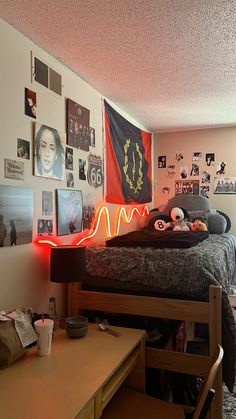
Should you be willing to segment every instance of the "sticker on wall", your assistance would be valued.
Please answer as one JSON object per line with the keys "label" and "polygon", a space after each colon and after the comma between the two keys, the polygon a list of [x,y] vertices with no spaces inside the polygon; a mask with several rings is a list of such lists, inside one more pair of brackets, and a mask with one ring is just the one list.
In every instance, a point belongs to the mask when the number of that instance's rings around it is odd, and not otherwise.
{"label": "sticker on wall", "polygon": [[72,172],[66,172],[66,175],[67,187],[74,187],[74,177]]}
{"label": "sticker on wall", "polygon": [[202,180],[201,178],[202,183],[210,183],[211,177],[211,175],[209,171],[203,171],[202,174]]}
{"label": "sticker on wall", "polygon": [[85,151],[89,151],[90,139],[90,110],[87,109],[79,104],[75,102],[70,99],[67,99],[67,144],[69,145]]}
{"label": "sticker on wall", "polygon": [[167,176],[170,177],[174,177],[174,176],[176,172],[176,168],[174,164],[170,165],[168,165],[167,170]]}
{"label": "sticker on wall", "polygon": [[215,154],[213,153],[206,153],[205,159],[207,166],[211,166],[215,164]]}
{"label": "sticker on wall", "polygon": [[53,213],[53,195],[52,191],[42,191],[42,215],[45,216],[51,216]]}
{"label": "sticker on wall", "polygon": [[61,132],[54,128],[39,123],[35,123],[34,162],[34,175],[59,180],[63,180],[64,176],[65,164],[65,133]]}
{"label": "sticker on wall", "polygon": [[225,162],[217,162],[216,169],[216,174],[218,175],[225,174],[225,170],[226,164]]}
{"label": "sticker on wall", "polygon": [[176,157],[175,158],[177,162],[178,160],[178,162],[183,160],[184,159],[184,155],[183,151],[176,151]]}
{"label": "sticker on wall", "polygon": [[182,179],[186,179],[188,176],[188,168],[186,165],[185,167],[181,166],[180,169],[180,176]]}
{"label": "sticker on wall", "polygon": [[27,159],[31,158],[30,157],[30,145],[29,141],[27,141],[23,139],[18,138],[17,141],[17,157]]}
{"label": "sticker on wall", "polygon": [[193,152],[192,160],[195,161],[200,161],[202,157],[202,152]]}
{"label": "sticker on wall", "polygon": [[176,182],[175,180],[175,195],[183,194],[192,195],[199,195],[199,181],[197,180],[191,180],[181,181],[177,180]]}
{"label": "sticker on wall", "polygon": [[199,165],[195,163],[193,163],[192,166],[190,173],[190,176],[199,176]]}
{"label": "sticker on wall", "polygon": [[24,244],[32,242],[32,228],[33,206],[33,194],[31,188],[1,185],[0,186],[0,247],[7,246],[12,246]]}
{"label": "sticker on wall", "polygon": [[204,197],[209,199],[209,186],[201,186],[200,189],[200,195]]}
{"label": "sticker on wall", "polygon": [[214,194],[236,194],[236,177],[215,177],[214,180]]}
{"label": "sticker on wall", "polygon": [[86,160],[82,159],[79,159],[79,179],[82,180],[86,180]]}
{"label": "sticker on wall", "polygon": [[165,186],[163,187],[162,188],[162,194],[169,195],[170,193],[170,187],[169,186]]}
{"label": "sticker on wall", "polygon": [[87,174],[88,182],[93,188],[97,188],[101,186],[103,182],[102,162],[102,160],[100,156],[92,155],[94,154],[89,154],[88,159],[88,170]]}
{"label": "sticker on wall", "polygon": [[90,128],[90,145],[91,147],[95,147],[95,129],[91,127]]}
{"label": "sticker on wall", "polygon": [[68,170],[73,170],[73,149],[69,147],[66,147],[65,156],[65,168]]}
{"label": "sticker on wall", "polygon": [[158,168],[166,168],[166,156],[158,156]]}
{"label": "sticker on wall", "polygon": [[56,191],[57,195],[57,235],[64,235],[81,232],[82,228],[83,212],[83,205],[82,192],[79,190],[73,190],[73,191],[65,189],[59,189]]}
{"label": "sticker on wall", "polygon": [[27,88],[25,88],[25,115],[26,115],[35,119],[36,119],[37,111],[37,104],[36,93],[31,90]]}
{"label": "sticker on wall", "polygon": [[17,161],[5,158],[4,161],[4,174],[5,178],[21,180],[24,180],[24,162]]}

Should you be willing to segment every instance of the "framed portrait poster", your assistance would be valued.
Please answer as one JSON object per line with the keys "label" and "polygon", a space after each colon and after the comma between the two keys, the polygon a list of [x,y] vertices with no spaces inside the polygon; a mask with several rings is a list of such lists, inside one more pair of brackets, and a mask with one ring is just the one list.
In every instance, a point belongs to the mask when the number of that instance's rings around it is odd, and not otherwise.
{"label": "framed portrait poster", "polygon": [[65,133],[61,132],[56,129],[40,123],[36,122],[35,124],[34,151],[34,175],[58,180],[64,180],[65,164]]}
{"label": "framed portrait poster", "polygon": [[83,199],[81,190],[58,189],[56,192],[57,212],[57,235],[64,235],[81,232],[82,231],[83,211]]}

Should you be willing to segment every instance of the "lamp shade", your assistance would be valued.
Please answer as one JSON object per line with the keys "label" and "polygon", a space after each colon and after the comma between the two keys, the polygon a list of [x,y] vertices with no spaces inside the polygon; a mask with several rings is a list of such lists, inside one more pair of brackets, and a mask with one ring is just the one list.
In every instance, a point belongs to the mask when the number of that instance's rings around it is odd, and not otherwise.
{"label": "lamp shade", "polygon": [[82,246],[58,246],[51,248],[50,263],[50,279],[52,282],[63,283],[79,282],[86,278],[86,247]]}

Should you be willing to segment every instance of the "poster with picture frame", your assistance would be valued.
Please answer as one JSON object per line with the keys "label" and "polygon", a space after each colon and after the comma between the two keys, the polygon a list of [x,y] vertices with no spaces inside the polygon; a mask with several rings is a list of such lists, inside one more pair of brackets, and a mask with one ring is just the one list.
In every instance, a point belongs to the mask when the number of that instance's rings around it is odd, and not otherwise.
{"label": "poster with picture frame", "polygon": [[82,231],[83,225],[83,201],[82,190],[58,189],[56,191],[56,202],[57,224],[57,235],[66,235],[74,233],[78,233]]}
{"label": "poster with picture frame", "polygon": [[67,107],[67,145],[80,149],[84,151],[89,151],[89,147],[91,142],[90,137],[91,133],[90,126],[90,110],[68,98],[66,103]]}
{"label": "poster with picture frame", "polygon": [[176,180],[175,183],[175,195],[183,194],[190,195],[199,195],[199,180]]}
{"label": "poster with picture frame", "polygon": [[0,185],[0,226],[1,224],[0,233],[0,247],[20,245],[30,243],[32,242],[33,205],[33,193],[32,188],[19,186]]}
{"label": "poster with picture frame", "polygon": [[214,178],[214,182],[213,193],[216,194],[236,194],[236,177],[227,177],[217,176]]}

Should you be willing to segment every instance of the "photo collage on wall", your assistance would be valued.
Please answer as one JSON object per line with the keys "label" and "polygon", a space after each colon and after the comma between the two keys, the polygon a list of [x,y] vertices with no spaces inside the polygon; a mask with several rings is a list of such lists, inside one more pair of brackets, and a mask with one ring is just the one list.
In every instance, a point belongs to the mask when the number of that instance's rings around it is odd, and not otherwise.
{"label": "photo collage on wall", "polygon": [[[103,183],[103,166],[102,157],[96,154],[96,131],[94,126],[90,126],[90,110],[70,99],[62,96],[62,76],[36,57],[31,56],[32,70],[31,79],[28,86],[24,86],[21,96],[23,100],[23,115],[32,133],[32,138],[23,138],[20,133],[16,141],[15,152],[13,156],[7,156],[4,160],[4,177],[7,179],[25,181],[25,172],[38,177],[42,183],[43,179],[61,181],[63,188],[54,187],[50,190],[41,190],[41,211],[35,220],[35,228],[37,236],[50,236],[54,234],[60,235],[81,232],[84,224],[86,229],[90,228],[94,221],[96,197],[92,189],[101,187]],[[60,129],[52,123],[40,120],[40,114],[42,110],[42,97],[44,89],[49,89],[53,95],[56,94],[59,99],[64,102],[65,122],[65,129]],[[28,234],[24,239],[20,238],[20,231],[15,214],[10,221],[7,214],[3,210],[0,222],[3,227],[3,237],[6,225],[7,232],[3,240],[4,245],[10,245],[9,231],[13,231],[10,226],[10,222],[15,223],[17,236],[17,244],[28,242]],[[66,228],[62,223],[62,211],[65,219],[71,216],[71,209],[66,216],[65,207],[63,201],[66,191],[63,187],[68,188],[68,199],[74,199],[74,193],[77,198],[75,202],[80,202],[78,214],[74,214]],[[86,188],[89,199],[84,202],[80,188],[81,182],[86,182]],[[29,220],[31,224],[30,242],[32,241],[33,219],[30,215]],[[0,188],[0,206],[5,196],[1,196],[4,190]],[[9,206],[14,201],[9,197]]]}
{"label": "photo collage on wall", "polygon": [[[209,198],[211,191],[215,194],[221,193],[230,194],[236,193],[236,184],[233,177],[228,177],[224,178],[221,176],[226,174],[226,162],[222,161],[216,161],[216,157],[214,152],[205,153],[205,154],[200,151],[194,151],[191,156],[192,162],[190,166],[185,165],[185,154],[183,150],[176,150],[174,161],[168,161],[168,156],[161,155],[157,157],[157,165],[158,169],[165,170],[167,182],[162,187],[162,194],[176,194],[174,195],[183,194],[188,194],[199,195]],[[168,182],[168,178],[174,178],[174,190],[173,192],[171,186]],[[189,161],[189,155],[187,160]]]}

